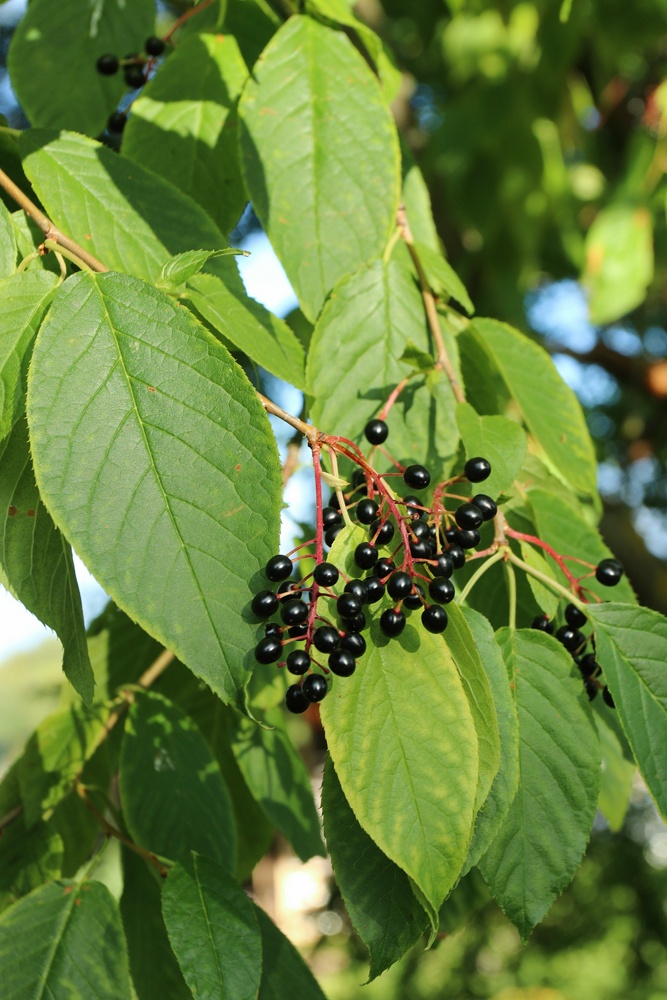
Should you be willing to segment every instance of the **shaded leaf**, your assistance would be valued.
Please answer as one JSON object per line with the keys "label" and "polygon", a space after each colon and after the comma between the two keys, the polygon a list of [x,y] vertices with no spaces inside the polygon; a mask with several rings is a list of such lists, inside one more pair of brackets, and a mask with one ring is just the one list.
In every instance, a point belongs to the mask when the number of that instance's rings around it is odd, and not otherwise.
{"label": "shaded leaf", "polygon": [[[294,16],[277,31],[255,66],[239,103],[242,164],[251,202],[295,290],[305,316],[314,321],[330,289],[345,274],[356,269],[363,262],[381,255],[394,223],[399,193],[399,152],[394,123],[371,70],[346,36],[306,17]],[[320,156],[321,149],[336,149],[336,156]],[[350,110],[354,109],[354,128],[350,128]]]}
{"label": "shaded leaf", "polygon": [[469,403],[460,403],[456,408],[456,420],[466,452],[466,458],[485,457],[491,463],[491,475],[479,486],[479,490],[495,498],[502,492],[510,489],[526,457],[527,445],[526,434],[520,425],[500,415],[480,416]]}
{"label": "shaded leaf", "polygon": [[[279,18],[266,0],[227,0],[223,28],[226,33],[235,37],[247,66],[251,68],[281,23]],[[189,23],[196,22],[196,17]]]}
{"label": "shaded leaf", "polygon": [[17,247],[14,233],[14,229],[11,216],[7,208],[2,201],[0,204],[0,280],[13,274],[16,268]]}
{"label": "shaded leaf", "polygon": [[236,862],[236,836],[231,801],[219,768],[197,726],[179,707],[153,692],[145,692],[136,697],[127,717],[120,758],[120,788],[125,820],[133,839],[148,851],[173,860],[191,850],[202,851],[233,872]]}
{"label": "shaded leaf", "polygon": [[432,291],[439,297],[452,298],[463,307],[470,316],[474,313],[474,306],[466,289],[461,280],[440,250],[435,250],[428,245],[415,240],[415,247]]}
{"label": "shaded leaf", "polygon": [[29,385],[29,413],[35,468],[41,490],[57,523],[65,529],[81,556],[116,603],[169,648],[224,699],[241,707],[255,630],[248,622],[249,580],[275,550],[281,479],[273,432],[254,391],[228,353],[168,297],[128,275],[79,275],[63,283],[37,341]]}
{"label": "shaded leaf", "polygon": [[298,952],[287,938],[276,926],[263,910],[256,906],[255,913],[261,934],[262,950],[262,974],[258,1000],[284,1000],[286,990],[300,1000],[327,1000],[310,970]]}
{"label": "shaded leaf", "polygon": [[[635,765],[626,760],[620,743],[613,731],[596,716],[596,722],[602,750],[602,767],[598,807],[607,820],[612,831],[617,832],[621,830],[629,807],[634,775],[636,770]],[[604,705],[609,713],[608,706]]]}
{"label": "shaded leaf", "polygon": [[4,909],[16,900],[46,882],[59,877],[62,871],[63,851],[62,839],[51,825],[40,821],[27,830],[23,818],[19,816],[10,823],[3,827],[0,839],[0,910]]}
{"label": "shaded leaf", "polygon": [[185,980],[193,994],[202,1000],[254,1000],[259,991],[262,963],[262,943],[254,907],[238,883],[221,867],[213,861],[193,852],[173,868],[168,877],[162,893],[162,908],[168,934]]}

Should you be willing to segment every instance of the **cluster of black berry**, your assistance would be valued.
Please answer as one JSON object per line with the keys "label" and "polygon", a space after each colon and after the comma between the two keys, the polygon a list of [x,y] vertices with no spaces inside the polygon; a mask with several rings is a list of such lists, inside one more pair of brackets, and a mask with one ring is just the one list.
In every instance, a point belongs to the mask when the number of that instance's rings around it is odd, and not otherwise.
{"label": "cluster of black berry", "polygon": [[[309,675],[288,689],[286,703],[291,712],[300,712],[326,695],[328,686],[324,675],[308,673],[314,665],[340,676],[350,676],[356,668],[356,659],[364,653],[367,645],[361,633],[367,624],[363,608],[378,602],[387,594],[394,604],[381,613],[378,626],[387,637],[397,637],[404,631],[407,611],[421,610],[421,623],[428,632],[441,634],[449,624],[445,607],[456,595],[451,576],[466,563],[465,551],[480,544],[479,526],[496,515],[498,507],[492,498],[482,493],[459,505],[453,514],[436,504],[429,509],[413,494],[397,500],[382,484],[381,479],[369,466],[355,470],[350,491],[342,497],[347,514],[369,530],[368,540],[357,545],[354,554],[355,565],[367,574],[364,578],[346,580],[342,594],[337,596],[329,590],[339,582],[340,572],[331,562],[321,561],[312,573],[318,597],[334,602],[339,621],[336,627],[301,598],[312,596],[309,581],[288,583],[293,567],[290,558],[279,554],[268,561],[265,571],[270,582],[282,582],[276,591],[264,590],[254,597],[251,610],[260,618],[270,618],[279,612],[282,624],[267,622],[265,637],[256,645],[255,656],[260,664],[280,661],[289,642],[304,642],[306,647],[292,650],[282,662],[292,674]],[[344,524],[340,501],[336,493],[320,515],[325,544],[331,546]],[[463,475],[452,479],[480,483],[490,475],[491,465],[485,458],[472,458],[466,463]],[[421,465],[410,465],[402,471],[404,485],[419,492],[430,486],[430,472]],[[389,431],[385,422],[376,418],[365,427],[365,437],[373,446],[385,442]],[[327,667],[313,660],[312,649],[328,655]],[[393,551],[383,557],[379,549],[393,545]]]}
{"label": "cluster of black berry", "polygon": [[[101,55],[96,62],[96,69],[101,75],[108,76],[115,75],[122,66],[125,82],[129,90],[135,90],[142,87],[146,81],[145,67],[148,59],[160,56],[165,51],[165,42],[157,36],[151,36],[144,42],[144,54],[130,53],[121,60],[114,54],[109,53]],[[107,129],[113,133],[121,133],[126,123],[126,114],[120,111],[116,111],[108,118]]]}
{"label": "cluster of black berry", "polygon": [[[539,615],[532,620],[531,627],[553,635],[555,630],[555,637],[571,654],[582,676],[586,692],[592,702],[600,689],[605,703],[611,708],[615,707],[613,697],[607,686],[600,679],[602,669],[596,658],[594,635],[585,635],[581,630],[589,621],[582,610],[570,602],[564,609],[565,623],[556,629],[554,621],[545,615]],[[595,568],[595,578],[604,586],[616,586],[623,575],[623,568],[617,560],[609,558],[601,561]],[[591,652],[586,651],[589,641],[592,648]]]}

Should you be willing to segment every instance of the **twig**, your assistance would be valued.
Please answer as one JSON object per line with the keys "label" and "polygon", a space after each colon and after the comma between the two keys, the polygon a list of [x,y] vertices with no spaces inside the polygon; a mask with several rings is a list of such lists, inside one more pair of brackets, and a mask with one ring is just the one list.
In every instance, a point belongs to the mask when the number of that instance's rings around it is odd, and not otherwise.
{"label": "twig", "polygon": [[162,865],[154,854],[142,848],[121,831],[114,827],[97,808],[88,794],[88,788],[77,779],[74,786],[77,794],[102,828],[107,837],[114,837],[157,869],[162,878],[167,876],[168,870]]}
{"label": "twig", "polygon": [[258,392],[258,397],[266,412],[278,417],[303,434],[311,445],[319,440],[322,436],[318,429],[308,424],[299,418],[292,415],[278,406],[262,394]]}
{"label": "twig", "polygon": [[203,0],[199,4],[187,11],[177,19],[161,40],[165,42],[169,42],[174,33],[186,22],[192,17],[197,15],[210,6],[213,0]]}

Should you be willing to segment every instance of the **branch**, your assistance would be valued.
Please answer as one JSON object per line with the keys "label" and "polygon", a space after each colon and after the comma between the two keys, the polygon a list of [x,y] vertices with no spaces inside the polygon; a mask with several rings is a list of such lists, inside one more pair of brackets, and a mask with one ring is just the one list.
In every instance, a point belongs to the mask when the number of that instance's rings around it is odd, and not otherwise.
{"label": "branch", "polygon": [[322,438],[320,431],[316,428],[308,424],[299,418],[295,417],[275,404],[261,393],[258,392],[258,397],[266,412],[278,417],[304,435],[311,446]]}
{"label": "branch", "polygon": [[76,779],[74,786],[77,794],[102,828],[107,837],[114,837],[157,869],[162,878],[167,876],[168,870],[160,863],[155,855],[142,848],[110,823],[98,809],[90,797],[86,786]]}

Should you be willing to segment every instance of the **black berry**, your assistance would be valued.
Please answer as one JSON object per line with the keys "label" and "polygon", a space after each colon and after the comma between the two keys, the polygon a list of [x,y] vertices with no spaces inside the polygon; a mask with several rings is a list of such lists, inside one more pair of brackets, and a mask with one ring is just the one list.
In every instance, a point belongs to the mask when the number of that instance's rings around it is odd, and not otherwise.
{"label": "black berry", "polygon": [[361,569],[370,569],[375,565],[378,560],[378,552],[376,547],[369,543],[361,543],[356,547],[354,556],[355,562]]}
{"label": "black berry", "polygon": [[316,566],[313,574],[315,582],[324,587],[331,587],[339,580],[339,572],[336,566],[331,563],[323,562]]}
{"label": "black berry", "polygon": [[370,529],[370,535],[376,545],[380,546],[388,544],[393,538],[395,531],[394,524],[388,520],[381,524],[379,519],[373,522]]}
{"label": "black berry", "polygon": [[362,604],[360,600],[354,594],[348,593],[343,593],[337,600],[336,604],[338,613],[342,618],[350,618],[361,612]]}
{"label": "black berry", "polygon": [[556,638],[569,652],[574,652],[584,644],[585,638],[580,631],[569,626],[565,625],[560,627],[556,633]]}
{"label": "black berry", "polygon": [[456,539],[462,550],[475,548],[479,544],[481,539],[479,531],[476,529],[457,529]]}
{"label": "black berry", "polygon": [[347,631],[352,632],[358,632],[364,629],[367,623],[363,612],[359,612],[354,615],[344,619],[344,624]]}
{"label": "black berry", "polygon": [[345,585],[344,590],[345,593],[350,593],[357,597],[362,604],[366,603],[367,591],[366,581],[358,579],[352,579]]}
{"label": "black berry", "polygon": [[308,616],[308,606],[303,602],[299,600],[291,600],[281,606],[281,618],[285,625],[292,626],[300,625],[304,623]]}
{"label": "black berry", "polygon": [[450,579],[442,577],[436,577],[429,583],[429,594],[432,600],[440,604],[446,604],[451,602],[455,595],[455,589]]}
{"label": "black berry", "polygon": [[448,547],[447,553],[450,557],[453,563],[454,569],[462,568],[466,562],[465,552],[461,546],[457,544],[453,544]]}
{"label": "black berry", "polygon": [[99,73],[103,75],[114,75],[119,70],[119,60],[117,56],[113,54],[104,54],[97,59],[96,68]]}
{"label": "black berry", "polygon": [[578,629],[585,625],[587,621],[586,615],[576,606],[570,602],[564,609],[564,615],[567,623],[574,629]]}
{"label": "black berry", "polygon": [[432,549],[430,540],[424,539],[410,542],[409,546],[411,554],[415,559],[428,559],[432,554]]}
{"label": "black berry", "polygon": [[366,589],[366,602],[369,604],[373,604],[382,599],[385,592],[385,586],[377,576],[367,577],[365,581]]}
{"label": "black berry", "polygon": [[258,593],[254,596],[251,605],[252,610],[255,615],[260,618],[266,618],[270,617],[278,610],[279,602],[275,593],[266,590]]}
{"label": "black berry", "polygon": [[377,517],[379,508],[377,503],[371,499],[368,498],[360,500],[356,507],[356,516],[360,523],[367,525],[373,524]]}
{"label": "black berry", "polygon": [[366,482],[366,477],[364,472],[361,468],[357,468],[353,473],[351,478],[351,482],[352,486],[356,489]]}
{"label": "black berry", "polygon": [[431,537],[431,528],[424,520],[415,520],[408,525],[409,536],[419,540]]}
{"label": "black berry", "polygon": [[143,66],[136,64],[131,64],[124,67],[124,77],[126,85],[131,89],[137,89],[143,86],[145,82],[145,79]]}
{"label": "black berry", "polygon": [[481,482],[487,479],[491,472],[491,465],[485,458],[479,457],[473,457],[466,462],[464,468],[464,475],[470,482],[475,483]]}
{"label": "black berry", "polygon": [[598,690],[598,686],[596,682],[590,678],[585,680],[584,685],[587,694],[590,701],[594,699],[597,694]]}
{"label": "black berry", "polygon": [[384,443],[387,439],[389,430],[387,425],[382,419],[373,419],[367,423],[364,430],[364,434],[368,442],[374,445],[378,445]]}
{"label": "black berry", "polygon": [[301,639],[305,639],[304,628],[304,624],[299,624],[291,626],[287,630],[287,634],[290,639],[294,640]]}
{"label": "black berry", "polygon": [[623,567],[617,560],[611,558],[603,559],[597,566],[595,572],[595,576],[598,582],[605,586],[611,587],[618,584],[623,574]]}
{"label": "black berry", "polygon": [[285,703],[288,710],[295,714],[299,714],[305,711],[308,707],[310,703],[302,691],[299,685],[295,684],[288,687],[285,697]]}
{"label": "black berry", "polygon": [[452,574],[454,570],[454,565],[450,553],[446,552],[442,552],[436,558],[435,565],[429,567],[431,572],[434,577],[444,577],[449,578]]}
{"label": "black berry", "polygon": [[146,41],[144,45],[144,50],[147,55],[156,57],[162,54],[165,49],[165,42],[160,38],[156,36],[150,36]]}
{"label": "black berry", "polygon": [[286,580],[291,574],[293,567],[293,563],[287,556],[279,554],[270,558],[265,567],[265,572],[269,580],[276,582]]}
{"label": "black berry", "polygon": [[492,498],[484,494],[477,494],[472,499],[472,504],[479,508],[485,521],[492,520],[495,516],[497,512],[497,504]]}
{"label": "black berry", "polygon": [[338,631],[332,627],[328,626],[321,626],[314,631],[313,638],[313,644],[317,650],[323,653],[331,652],[339,644],[340,638]]}
{"label": "black berry", "polygon": [[401,600],[410,594],[412,590],[412,582],[411,578],[406,572],[400,571],[395,571],[390,577],[387,583],[387,590],[390,596],[395,600]]}
{"label": "black berry", "polygon": [[607,706],[611,708],[615,708],[615,703],[612,695],[607,686],[605,685],[602,690],[602,694],[603,700]]}
{"label": "black berry", "polygon": [[424,610],[421,617],[421,621],[427,631],[435,634],[439,634],[443,632],[447,626],[448,622],[448,618],[447,613],[444,608],[437,604],[434,604]]}
{"label": "black berry", "polygon": [[331,506],[326,506],[322,512],[322,519],[324,528],[326,529],[334,525],[341,524],[342,522],[342,516],[338,510]]}
{"label": "black berry", "polygon": [[295,650],[290,652],[287,658],[286,663],[288,670],[293,674],[298,675],[302,675],[306,673],[310,667],[310,656],[303,650]]}
{"label": "black berry", "polygon": [[325,531],[324,535],[324,539],[327,545],[331,546],[342,529],[344,525],[340,524],[333,524]]}
{"label": "black berry", "polygon": [[340,648],[333,651],[328,658],[328,665],[334,674],[345,677],[350,676],[354,671],[356,667],[355,659],[353,654],[344,648]]}
{"label": "black berry", "polygon": [[396,568],[395,564],[391,559],[385,558],[381,558],[377,563],[375,567],[375,575],[382,580],[389,576]]}
{"label": "black berry", "polygon": [[127,119],[126,115],[122,112],[116,111],[110,115],[107,121],[107,130],[112,133],[121,133],[125,126]]}
{"label": "black berry", "polygon": [[386,609],[380,617],[380,628],[388,637],[395,637],[401,634],[405,626],[406,622],[405,616],[401,611],[397,611],[393,609]]}
{"label": "black berry", "polygon": [[534,617],[531,623],[531,628],[545,632],[552,635],[554,631],[554,623],[545,614]]}
{"label": "black berry", "polygon": [[423,602],[424,592],[423,587],[419,584],[413,584],[413,592],[403,599],[403,606],[411,610],[415,610],[423,606],[424,600]]}
{"label": "black berry", "polygon": [[596,659],[595,654],[589,653],[582,657],[578,662],[578,666],[580,671],[584,677],[591,677],[599,673],[601,669],[599,664]]}
{"label": "black berry", "polygon": [[256,646],[254,652],[256,660],[262,664],[268,664],[277,661],[280,657],[282,650],[282,642],[277,638],[272,636],[261,639]]}
{"label": "black berry", "polygon": [[314,703],[319,702],[324,698],[327,693],[328,687],[326,679],[321,674],[311,674],[302,682],[302,691],[308,701]]}
{"label": "black berry", "polygon": [[366,650],[366,643],[364,637],[358,633],[354,632],[350,632],[343,636],[340,641],[341,647],[349,652],[356,658],[362,657]]}
{"label": "black berry", "polygon": [[269,622],[264,625],[265,636],[275,636],[279,637],[282,633],[282,627],[278,623],[274,622]]}
{"label": "black berry", "polygon": [[431,479],[429,471],[424,467],[420,465],[411,465],[406,468],[403,475],[404,482],[411,488],[419,490],[424,489],[428,487]]}
{"label": "black berry", "polygon": [[465,503],[458,507],[455,513],[455,519],[460,529],[476,529],[480,527],[484,520],[482,512],[477,506],[472,503]]}

